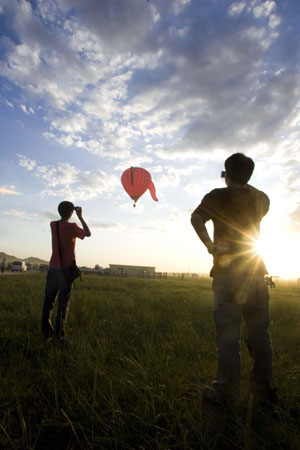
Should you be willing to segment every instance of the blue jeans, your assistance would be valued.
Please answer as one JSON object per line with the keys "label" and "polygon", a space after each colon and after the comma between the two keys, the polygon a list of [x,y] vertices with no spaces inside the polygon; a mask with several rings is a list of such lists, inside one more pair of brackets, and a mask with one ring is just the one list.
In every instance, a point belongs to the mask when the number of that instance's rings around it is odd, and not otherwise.
{"label": "blue jeans", "polygon": [[[72,282],[67,281],[63,272],[59,269],[49,268],[47,275],[42,316],[42,332],[45,338],[46,339],[55,335],[59,340],[63,340],[65,335],[65,323],[67,319],[67,315],[69,304],[72,287]],[[54,306],[56,296],[59,291],[58,300],[58,304],[56,320],[54,330],[51,321],[51,317]]]}
{"label": "blue jeans", "polygon": [[250,390],[259,397],[270,398],[276,391],[276,387],[272,377],[272,347],[268,330],[269,326],[269,293],[263,276],[248,277],[244,275],[239,276],[227,275],[215,275],[213,281],[214,303],[214,317],[216,329],[216,336],[218,355],[217,377],[213,385],[216,390],[237,398],[239,393],[241,373],[240,350],[240,329],[242,316],[245,322],[247,333],[246,340],[250,354],[253,359],[253,365],[250,374]]}

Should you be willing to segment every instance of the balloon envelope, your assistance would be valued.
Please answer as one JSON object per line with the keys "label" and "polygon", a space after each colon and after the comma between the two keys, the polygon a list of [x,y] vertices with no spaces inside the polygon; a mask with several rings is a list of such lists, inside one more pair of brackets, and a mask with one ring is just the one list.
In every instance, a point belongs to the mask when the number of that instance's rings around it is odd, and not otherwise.
{"label": "balloon envelope", "polygon": [[146,170],[142,168],[135,167],[131,167],[123,172],[121,179],[122,184],[125,190],[128,194],[135,202],[144,194],[147,189],[149,189],[151,195],[154,201],[159,201],[156,197],[155,191],[155,187],[152,181],[150,173]]}

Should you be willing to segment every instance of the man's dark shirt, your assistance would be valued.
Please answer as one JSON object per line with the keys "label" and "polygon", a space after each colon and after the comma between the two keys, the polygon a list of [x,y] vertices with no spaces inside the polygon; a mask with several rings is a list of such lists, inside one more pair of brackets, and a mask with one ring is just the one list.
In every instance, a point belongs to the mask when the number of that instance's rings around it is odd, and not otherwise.
{"label": "man's dark shirt", "polygon": [[263,217],[268,211],[270,202],[267,195],[251,186],[247,185],[244,187],[231,187],[215,189],[206,195],[194,212],[200,214],[205,222],[212,219],[214,226],[214,243],[217,250],[214,254],[214,265],[211,272],[211,276],[218,274],[227,274],[246,273],[256,275],[262,275],[268,273],[262,259],[255,251],[255,244],[259,236],[260,228],[260,223]]}

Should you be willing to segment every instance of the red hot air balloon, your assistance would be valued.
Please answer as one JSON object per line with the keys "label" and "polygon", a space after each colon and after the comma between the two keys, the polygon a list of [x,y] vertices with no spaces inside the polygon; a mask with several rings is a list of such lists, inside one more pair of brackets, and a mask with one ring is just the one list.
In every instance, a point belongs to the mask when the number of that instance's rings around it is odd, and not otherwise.
{"label": "red hot air balloon", "polygon": [[147,189],[149,189],[151,196],[154,201],[158,201],[156,196],[155,187],[152,181],[150,173],[146,170],[142,168],[135,167],[131,167],[123,172],[121,179],[122,184],[125,190],[128,194],[134,201],[134,208],[137,200],[144,194]]}

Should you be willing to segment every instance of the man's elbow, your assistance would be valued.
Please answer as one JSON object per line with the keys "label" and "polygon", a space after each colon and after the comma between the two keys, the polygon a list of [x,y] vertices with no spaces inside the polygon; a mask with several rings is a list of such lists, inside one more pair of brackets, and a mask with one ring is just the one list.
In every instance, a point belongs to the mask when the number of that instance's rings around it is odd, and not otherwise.
{"label": "man's elbow", "polygon": [[204,226],[206,221],[205,220],[200,214],[196,213],[192,213],[191,218],[191,223],[193,227],[196,231],[200,229],[203,229],[203,225]]}
{"label": "man's elbow", "polygon": [[86,231],[85,234],[86,237],[90,237],[91,236],[91,232],[90,231]]}
{"label": "man's elbow", "polygon": [[197,224],[198,224],[200,220],[201,222],[201,217],[200,215],[196,213],[192,213],[191,218],[190,220],[193,227],[197,226]]}

